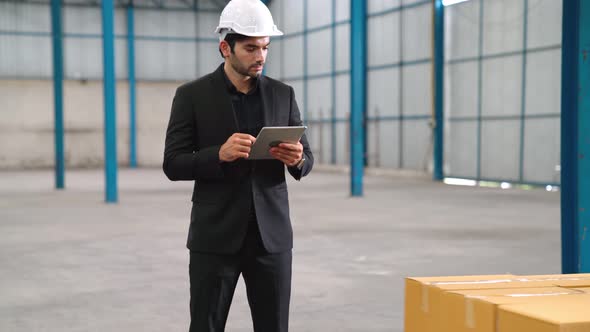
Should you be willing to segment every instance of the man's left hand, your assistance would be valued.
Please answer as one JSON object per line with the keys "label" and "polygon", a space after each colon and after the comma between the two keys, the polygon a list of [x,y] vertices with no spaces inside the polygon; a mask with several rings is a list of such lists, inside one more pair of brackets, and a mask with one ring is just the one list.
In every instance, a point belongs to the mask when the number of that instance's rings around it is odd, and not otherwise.
{"label": "man's left hand", "polygon": [[274,158],[279,160],[289,167],[293,167],[302,159],[303,155],[303,148],[302,143],[298,142],[296,143],[281,143],[277,146],[270,149],[270,153]]}

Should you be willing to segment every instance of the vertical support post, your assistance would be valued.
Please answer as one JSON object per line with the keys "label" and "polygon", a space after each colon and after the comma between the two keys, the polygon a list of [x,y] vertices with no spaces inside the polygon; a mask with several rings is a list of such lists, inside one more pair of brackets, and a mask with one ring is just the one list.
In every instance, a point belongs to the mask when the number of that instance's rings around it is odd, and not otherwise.
{"label": "vertical support post", "polygon": [[63,104],[63,58],[62,37],[61,14],[61,0],[51,0],[51,15],[53,58],[54,103],[54,132],[55,154],[55,189],[63,189],[65,186],[65,164],[64,141],[64,127]]}
{"label": "vertical support post", "polygon": [[351,54],[350,58],[351,78],[351,108],[350,129],[351,151],[351,196],[363,196],[363,181],[365,158],[365,127],[367,76],[367,19],[366,15],[367,9],[367,0],[351,0]]}
{"label": "vertical support post", "polygon": [[105,112],[104,116],[105,138],[105,168],[106,182],[105,199],[107,203],[116,203],[118,199],[117,194],[117,155],[116,132],[116,107],[114,49],[114,11],[113,0],[102,0],[103,55],[103,67],[104,73],[103,77],[104,93],[104,102]]}
{"label": "vertical support post", "polygon": [[590,164],[590,95],[587,88],[590,87],[590,78],[587,76],[590,71],[590,60],[588,56],[590,52],[590,3],[587,1],[580,1],[580,9],[579,13],[580,17],[579,24],[580,34],[578,56],[577,56],[580,66],[578,70],[579,86],[578,92],[582,96],[578,96],[580,103],[578,107],[577,132],[578,149],[577,154],[578,186],[578,219],[577,236],[579,245],[578,250],[578,272],[583,273],[590,273]]}
{"label": "vertical support post", "polygon": [[129,166],[132,168],[137,168],[136,147],[137,139],[136,126],[136,90],[135,67],[135,47],[134,24],[134,13],[133,2],[127,7],[127,31],[128,39],[127,37],[128,55],[128,72],[129,94],[129,117],[130,115],[129,124]]}
{"label": "vertical support post", "polygon": [[590,106],[590,95],[588,91],[590,80],[585,73],[590,71],[590,60],[588,56],[590,49],[590,4],[585,1],[575,0],[563,0],[562,39],[561,138],[561,193],[562,269],[563,273],[571,273],[590,272],[590,240],[587,235],[590,224],[590,172],[586,171],[590,168],[590,162],[588,158],[590,154],[590,115],[587,111]]}
{"label": "vertical support post", "polygon": [[434,0],[434,22],[433,26],[434,30],[434,78],[435,82],[434,87],[434,115],[435,115],[433,127],[434,133],[434,140],[433,157],[434,163],[433,176],[433,180],[440,181],[444,178],[443,168],[444,154],[444,115],[443,104],[444,92],[444,6],[441,0]]}

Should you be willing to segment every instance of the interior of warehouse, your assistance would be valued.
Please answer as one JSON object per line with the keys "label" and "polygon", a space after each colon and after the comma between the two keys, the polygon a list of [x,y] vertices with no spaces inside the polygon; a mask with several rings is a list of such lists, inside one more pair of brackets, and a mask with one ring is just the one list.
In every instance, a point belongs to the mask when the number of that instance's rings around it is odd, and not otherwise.
{"label": "interior of warehouse", "polygon": [[[263,75],[292,86],[313,156],[314,169],[308,179],[288,179],[294,233],[291,326],[292,331],[436,331],[408,328],[405,277],[488,275],[541,275],[590,272],[590,242],[585,236],[588,225],[586,203],[590,201],[588,166],[583,154],[588,150],[590,117],[583,112],[589,96],[585,95],[586,47],[590,41],[590,6],[579,0],[263,0],[282,35],[271,37]],[[216,29],[227,0],[0,0],[0,270],[0,293],[7,294],[7,301],[0,304],[0,331],[154,331],[188,329],[189,312],[186,235],[190,223],[192,182],[169,182],[162,170],[167,131],[177,88],[215,71],[224,62]],[[252,331],[247,296],[239,284],[226,328],[231,331]]]}
{"label": "interior of warehouse", "polygon": [[[445,117],[444,174],[448,177],[539,184],[559,184],[559,151],[561,3],[556,1],[496,1],[481,6],[477,0],[446,8],[444,88]],[[366,164],[370,167],[432,172],[433,57],[432,1],[367,1],[367,31]],[[273,40],[265,73],[294,87],[304,121],[310,125],[313,149],[320,164],[345,165],[349,164],[350,70],[350,1],[270,1],[269,8],[286,34]],[[135,57],[133,63],[136,82],[135,157],[139,166],[157,167],[161,163],[162,139],[174,90],[181,82],[190,81],[214,70],[223,60],[216,51],[217,41],[212,31],[219,16],[219,3],[199,1],[197,10],[187,10],[182,1],[166,1],[160,9],[150,1],[137,1],[133,12]],[[53,165],[53,118],[51,17],[48,4],[3,1],[2,6],[2,60],[0,71],[2,77],[4,108],[14,110],[4,121],[1,168],[47,168]],[[103,162],[102,144],[103,120],[101,8],[72,3],[63,8],[63,95],[66,165],[73,167],[100,167]],[[121,166],[129,166],[130,154],[128,15],[125,6],[118,6],[114,16],[116,93],[117,159]],[[18,148],[7,144],[14,139],[22,142]]]}

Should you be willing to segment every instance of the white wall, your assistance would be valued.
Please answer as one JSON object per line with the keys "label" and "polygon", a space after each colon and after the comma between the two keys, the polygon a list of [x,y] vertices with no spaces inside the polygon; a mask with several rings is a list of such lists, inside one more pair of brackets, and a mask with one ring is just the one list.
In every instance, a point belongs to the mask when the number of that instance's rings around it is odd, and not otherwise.
{"label": "white wall", "polygon": [[445,73],[445,173],[449,176],[531,183],[559,183],[560,145],[561,35],[562,1],[532,0],[500,0],[492,1],[474,0],[445,8],[445,55],[447,62]]}
{"label": "white wall", "polygon": [[[0,110],[3,115],[0,125],[0,169],[42,168],[54,166],[54,147],[53,90],[51,81],[31,80],[0,80]],[[65,159],[67,167],[102,167],[104,159],[104,114],[102,81],[91,81],[84,83],[77,81],[64,81],[64,92]],[[161,166],[166,128],[175,88],[183,82],[153,83],[137,83],[137,158],[139,166]],[[118,81],[117,86],[117,139],[118,163],[123,166],[129,164],[129,129],[128,86],[125,81]]]}

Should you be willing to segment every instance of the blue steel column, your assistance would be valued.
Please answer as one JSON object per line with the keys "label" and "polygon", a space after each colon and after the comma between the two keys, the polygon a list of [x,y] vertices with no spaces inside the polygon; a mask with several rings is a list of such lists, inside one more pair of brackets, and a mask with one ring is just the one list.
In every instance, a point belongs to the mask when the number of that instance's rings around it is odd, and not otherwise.
{"label": "blue steel column", "polygon": [[103,45],[104,85],[104,100],[105,114],[104,118],[105,124],[105,164],[106,186],[105,198],[107,203],[112,203],[117,202],[117,158],[116,135],[116,104],[115,83],[114,50],[114,9],[112,0],[102,0]]}
{"label": "blue steel column", "polygon": [[351,160],[351,196],[363,196],[363,180],[364,166],[365,144],[364,122],[366,109],[366,95],[367,83],[366,79],[367,71],[367,53],[366,49],[367,39],[367,4],[366,0],[351,0],[351,55],[350,59],[351,75],[351,114],[350,118]]}
{"label": "blue steel column", "polygon": [[129,110],[130,114],[129,125],[129,146],[129,165],[132,169],[137,167],[136,150],[136,90],[135,67],[135,47],[134,24],[134,13],[133,4],[131,3],[127,8],[127,31],[128,39],[127,37],[128,55],[128,72],[129,94]]}
{"label": "blue steel column", "polygon": [[590,200],[590,163],[587,159],[590,155],[590,136],[587,132],[590,128],[590,94],[587,90],[590,86],[590,80],[587,74],[590,70],[588,55],[590,51],[590,5],[587,1],[573,0],[563,0],[562,39],[561,142],[561,183],[562,269],[563,273],[590,272],[590,241],[588,237]]}
{"label": "blue steel column", "polygon": [[590,59],[588,58],[590,51],[590,3],[587,1],[580,1],[579,38],[579,44],[577,58],[579,62],[578,74],[579,86],[578,92],[582,95],[578,96],[580,104],[577,109],[577,147],[578,197],[578,214],[576,236],[578,239],[578,272],[582,273],[586,273],[590,272],[590,160],[590,93],[588,89],[590,88]]}
{"label": "blue steel column", "polygon": [[64,145],[64,129],[63,106],[63,60],[62,39],[61,16],[61,0],[51,0],[52,39],[53,51],[53,69],[54,91],[54,123],[55,159],[55,185],[56,189],[63,189],[65,186],[65,168]]}
{"label": "blue steel column", "polygon": [[435,113],[434,126],[434,157],[433,155],[434,162],[433,179],[439,181],[443,180],[444,174],[443,172],[444,150],[443,132],[444,128],[443,108],[444,86],[444,6],[441,0],[435,0],[434,5],[434,69],[435,73],[434,100]]}

